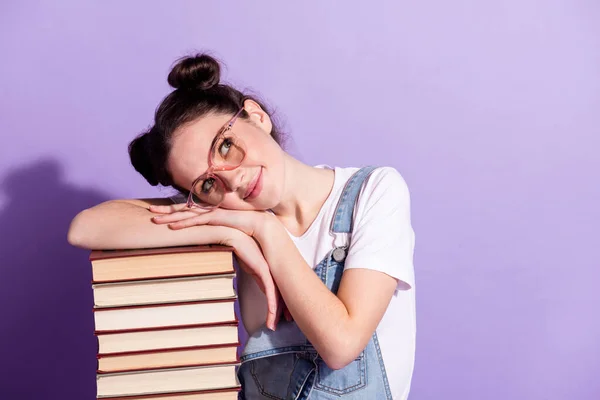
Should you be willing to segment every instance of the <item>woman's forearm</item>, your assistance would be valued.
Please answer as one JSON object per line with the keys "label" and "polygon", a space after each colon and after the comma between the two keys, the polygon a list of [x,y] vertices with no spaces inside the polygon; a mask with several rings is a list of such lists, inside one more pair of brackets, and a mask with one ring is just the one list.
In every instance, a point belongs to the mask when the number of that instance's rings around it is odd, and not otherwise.
{"label": "woman's forearm", "polygon": [[111,200],[81,212],[72,220],[68,234],[68,242],[74,246],[87,249],[116,249],[161,247],[198,244],[209,241],[220,242],[221,236],[218,227],[199,226],[184,230],[172,230],[166,225],[154,224],[150,218],[154,215],[146,208],[151,204],[168,204],[168,199],[133,200]]}
{"label": "woman's forearm", "polygon": [[[264,228],[258,232],[257,237],[270,268],[272,275],[289,310],[298,326],[310,341],[329,367],[333,369],[344,368],[355,356],[356,342],[354,338],[351,318],[343,302],[327,288],[306,262],[294,244],[278,222],[264,223]],[[271,233],[268,227],[272,227]]]}

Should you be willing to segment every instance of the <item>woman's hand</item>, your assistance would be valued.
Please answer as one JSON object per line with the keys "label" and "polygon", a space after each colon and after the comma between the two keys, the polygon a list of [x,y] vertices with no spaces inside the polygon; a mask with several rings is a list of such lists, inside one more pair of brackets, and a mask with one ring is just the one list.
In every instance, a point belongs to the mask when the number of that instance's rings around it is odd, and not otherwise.
{"label": "woman's hand", "polygon": [[210,227],[217,229],[225,229],[230,231],[231,239],[221,243],[233,247],[239,262],[239,266],[249,275],[253,277],[259,287],[266,297],[267,303],[267,308],[266,325],[270,330],[275,330],[278,322],[282,314],[285,310],[285,306],[272,276],[268,265],[262,253],[255,240],[251,237],[238,230],[227,227]]}
{"label": "woman's hand", "polygon": [[[268,265],[256,241],[250,236],[238,229],[225,226],[207,226],[210,230],[210,235],[205,237],[197,244],[220,244],[232,247],[239,261],[239,265],[247,274],[252,276],[267,299],[267,313],[266,324],[269,329],[275,330],[283,309],[283,302],[280,295]],[[153,222],[159,224],[170,223],[179,223],[191,220],[208,211],[200,209],[188,209],[183,203],[165,206],[150,206],[150,211],[163,214],[152,218]],[[204,224],[188,224],[185,226],[205,225]]]}
{"label": "woman's hand", "polygon": [[175,204],[162,206],[150,206],[149,210],[160,215],[152,218],[153,222],[159,224],[169,224],[170,229],[179,229],[199,225],[212,225],[216,228],[222,229],[225,234],[223,239],[219,243],[233,247],[241,268],[255,279],[259,287],[266,297],[268,310],[266,321],[266,326],[274,331],[282,313],[288,312],[271,275],[269,267],[257,243],[252,236],[256,230],[256,224],[259,224],[259,216],[266,213],[251,211],[221,210],[222,209],[208,210],[197,208],[187,208],[185,204]]}
{"label": "woman's hand", "polygon": [[169,224],[169,228],[174,229],[182,229],[197,225],[213,225],[226,226],[240,230],[249,236],[254,236],[258,229],[260,229],[263,222],[269,214],[263,211],[243,210],[230,210],[221,208],[217,208],[210,210],[205,210],[201,208],[189,208],[184,204],[175,204],[166,206],[150,206],[150,211],[157,214],[152,220],[158,224]]}
{"label": "woman's hand", "polygon": [[197,225],[204,225],[225,226],[240,230],[249,236],[257,237],[259,232],[265,227],[267,221],[275,218],[271,215],[264,211],[242,210],[233,210],[217,208],[210,210],[206,210],[199,208],[189,208],[184,204],[176,204],[165,206],[151,206],[149,210],[159,215],[153,217],[153,221],[158,224],[168,224],[171,229],[181,229]]}

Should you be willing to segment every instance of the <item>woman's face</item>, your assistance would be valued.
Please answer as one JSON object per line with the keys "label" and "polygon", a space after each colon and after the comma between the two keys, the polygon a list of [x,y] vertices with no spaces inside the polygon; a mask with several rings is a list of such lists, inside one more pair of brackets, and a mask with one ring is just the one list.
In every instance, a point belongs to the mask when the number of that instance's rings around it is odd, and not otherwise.
{"label": "woman's face", "polygon": [[[229,209],[250,210],[265,210],[273,208],[280,202],[284,187],[285,173],[284,152],[270,134],[272,126],[269,116],[253,100],[245,100],[245,110],[250,115],[249,119],[237,119],[231,129],[234,135],[244,143],[246,154],[240,166],[230,171],[218,171],[212,172],[222,180],[226,188],[225,194],[220,207]],[[178,129],[173,136],[173,142],[168,162],[168,167],[176,184],[189,190],[196,179],[207,171],[209,164],[209,154],[214,138],[233,115],[219,115],[209,114]]]}

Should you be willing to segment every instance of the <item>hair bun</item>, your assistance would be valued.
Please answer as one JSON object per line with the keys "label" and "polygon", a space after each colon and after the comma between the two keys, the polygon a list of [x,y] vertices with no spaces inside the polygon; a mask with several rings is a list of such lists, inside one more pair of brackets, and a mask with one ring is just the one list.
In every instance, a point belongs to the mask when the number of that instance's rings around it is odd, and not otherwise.
{"label": "hair bun", "polygon": [[220,67],[218,61],[214,58],[205,54],[196,54],[198,55],[184,57],[180,59],[172,69],[168,76],[168,82],[174,89],[192,89],[206,90],[218,84],[220,79]]}

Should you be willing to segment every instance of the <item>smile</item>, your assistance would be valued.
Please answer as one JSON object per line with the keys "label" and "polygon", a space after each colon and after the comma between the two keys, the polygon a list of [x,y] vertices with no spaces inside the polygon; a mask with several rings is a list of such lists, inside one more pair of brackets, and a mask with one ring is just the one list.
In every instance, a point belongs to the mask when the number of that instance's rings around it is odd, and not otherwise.
{"label": "smile", "polygon": [[261,167],[258,173],[247,189],[244,199],[245,200],[250,200],[255,198],[259,195],[262,190],[262,176],[263,168]]}

